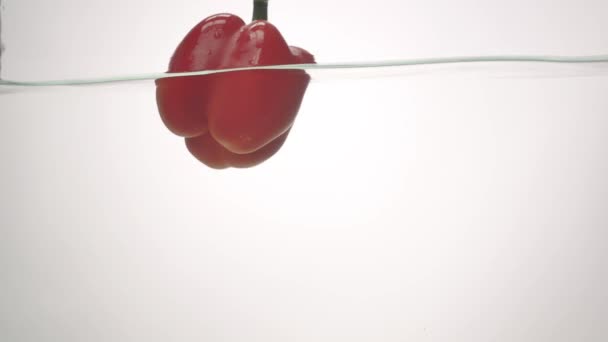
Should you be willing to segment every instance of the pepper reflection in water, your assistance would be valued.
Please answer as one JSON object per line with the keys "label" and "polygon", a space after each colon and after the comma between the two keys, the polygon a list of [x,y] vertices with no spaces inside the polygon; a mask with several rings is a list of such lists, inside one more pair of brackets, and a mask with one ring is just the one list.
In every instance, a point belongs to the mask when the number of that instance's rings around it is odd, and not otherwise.
{"label": "pepper reflection in water", "polygon": [[[188,150],[200,161],[210,167],[220,169],[231,167],[245,168],[260,164],[276,153],[284,143],[294,122],[310,79],[309,75],[303,70],[251,70],[200,76],[158,79],[156,92],[158,108],[164,123],[175,134],[185,138]],[[259,66],[294,64],[315,64],[313,55],[300,48],[288,46],[278,29],[267,21],[257,20],[247,25],[237,16],[229,14],[217,14],[204,19],[191,30],[177,47],[169,64],[169,72],[181,72]]]}

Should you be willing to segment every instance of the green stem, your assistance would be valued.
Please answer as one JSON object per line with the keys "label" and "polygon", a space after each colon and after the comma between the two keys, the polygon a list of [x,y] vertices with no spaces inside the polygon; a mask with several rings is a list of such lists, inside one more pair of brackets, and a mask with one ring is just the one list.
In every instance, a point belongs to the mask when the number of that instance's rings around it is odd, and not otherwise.
{"label": "green stem", "polygon": [[269,0],[254,0],[253,15],[253,21],[258,20],[268,20],[268,4]]}

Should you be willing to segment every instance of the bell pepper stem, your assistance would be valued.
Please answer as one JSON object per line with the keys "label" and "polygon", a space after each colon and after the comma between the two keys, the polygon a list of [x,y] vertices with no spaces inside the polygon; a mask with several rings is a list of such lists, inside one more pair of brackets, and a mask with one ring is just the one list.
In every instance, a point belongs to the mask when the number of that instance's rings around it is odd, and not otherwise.
{"label": "bell pepper stem", "polygon": [[258,20],[268,20],[268,4],[269,0],[254,0],[253,3],[254,3],[253,12],[253,21]]}

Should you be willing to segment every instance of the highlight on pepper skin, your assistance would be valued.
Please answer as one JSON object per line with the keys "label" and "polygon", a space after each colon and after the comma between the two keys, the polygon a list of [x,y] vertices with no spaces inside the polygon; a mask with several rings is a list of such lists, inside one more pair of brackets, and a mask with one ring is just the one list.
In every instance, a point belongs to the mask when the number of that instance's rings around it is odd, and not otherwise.
{"label": "highlight on pepper skin", "polygon": [[[156,79],[156,95],[159,112],[163,122],[171,132],[185,139],[187,148],[194,157],[211,168],[221,169],[229,167],[243,168],[255,166],[265,161],[278,152],[284,143],[297,115],[310,79],[309,75],[303,70],[250,70],[208,75]],[[266,20],[256,20],[246,25],[241,18],[231,14],[216,14],[205,19],[192,28],[177,47],[171,59],[168,72],[182,72],[231,68],[288,64],[315,64],[313,55],[301,48],[288,45],[277,28]]]}

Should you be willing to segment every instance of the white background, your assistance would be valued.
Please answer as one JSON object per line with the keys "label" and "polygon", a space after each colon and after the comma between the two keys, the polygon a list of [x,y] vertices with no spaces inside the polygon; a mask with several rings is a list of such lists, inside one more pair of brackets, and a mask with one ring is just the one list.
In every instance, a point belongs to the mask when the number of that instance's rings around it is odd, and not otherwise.
{"label": "white background", "polygon": [[[190,157],[181,140],[169,133],[158,118],[152,83],[26,91],[0,90],[0,341],[352,341],[604,341],[608,339],[608,136],[608,78],[605,65],[569,66],[521,64],[483,64],[403,69],[390,73],[314,73],[296,124],[282,151],[261,166],[245,170],[212,171]],[[545,54],[578,55],[608,53],[608,4],[604,1],[365,1],[271,1],[270,16],[289,42],[314,52],[318,62],[330,62],[488,54]],[[250,1],[68,1],[4,0],[2,78],[26,80],[102,76],[164,71],[173,49],[189,28],[211,13],[230,12],[250,18]]]}

